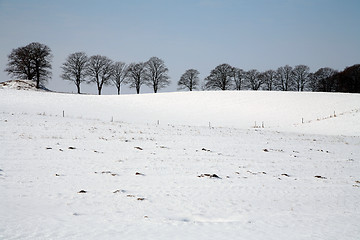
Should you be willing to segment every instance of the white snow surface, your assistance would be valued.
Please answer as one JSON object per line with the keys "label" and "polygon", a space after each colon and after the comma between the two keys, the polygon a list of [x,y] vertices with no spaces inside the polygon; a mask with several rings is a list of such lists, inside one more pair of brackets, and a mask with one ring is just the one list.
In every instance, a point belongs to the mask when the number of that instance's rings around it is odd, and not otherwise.
{"label": "white snow surface", "polygon": [[[278,239],[360,239],[360,94],[231,91],[221,92],[195,92],[110,96],[94,96],[18,90],[2,88],[0,95],[0,239]],[[221,178],[207,176],[214,173]]]}

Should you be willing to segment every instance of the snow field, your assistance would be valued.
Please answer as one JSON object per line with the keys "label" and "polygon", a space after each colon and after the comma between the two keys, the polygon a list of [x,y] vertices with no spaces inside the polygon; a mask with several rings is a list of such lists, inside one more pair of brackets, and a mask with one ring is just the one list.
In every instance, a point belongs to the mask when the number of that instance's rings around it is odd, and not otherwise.
{"label": "snow field", "polygon": [[[258,129],[217,128],[112,122],[23,113],[2,113],[0,115],[1,143],[0,202],[0,239],[61,239],[66,238],[81,239],[85,238],[120,239],[203,239],[211,237],[222,239],[310,239],[355,239],[359,236],[360,204],[359,172],[360,168],[359,147],[360,141],[359,137],[314,135],[275,132]],[[197,176],[207,173],[216,174],[222,179]],[[77,193],[84,189],[87,193]]]}
{"label": "snow field", "polygon": [[[2,87],[0,94],[0,239],[210,239],[357,239],[360,234],[360,94],[347,94],[259,92],[206,92],[105,96],[78,95],[15,90]],[[263,121],[266,128],[254,128],[255,120],[260,127]]]}

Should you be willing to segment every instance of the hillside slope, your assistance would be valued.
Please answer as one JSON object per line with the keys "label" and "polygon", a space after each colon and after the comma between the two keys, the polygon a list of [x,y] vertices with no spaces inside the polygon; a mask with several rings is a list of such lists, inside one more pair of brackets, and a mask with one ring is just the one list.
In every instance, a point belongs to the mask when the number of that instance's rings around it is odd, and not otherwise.
{"label": "hillside slope", "polygon": [[112,96],[81,95],[27,91],[16,91],[9,89],[0,89],[1,112],[16,112],[41,113],[62,116],[64,110],[66,117],[93,119],[110,120],[136,123],[163,124],[202,126],[225,127],[232,127],[246,129],[256,126],[264,127],[271,130],[338,135],[360,135],[360,94],[333,93],[289,92],[241,91],[227,91],[185,92]]}

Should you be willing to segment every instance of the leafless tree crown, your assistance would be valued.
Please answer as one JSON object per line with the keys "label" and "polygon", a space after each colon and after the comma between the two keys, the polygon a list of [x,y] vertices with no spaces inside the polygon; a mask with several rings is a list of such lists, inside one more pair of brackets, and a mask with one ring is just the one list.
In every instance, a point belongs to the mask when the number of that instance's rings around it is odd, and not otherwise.
{"label": "leafless tree crown", "polygon": [[178,82],[179,89],[187,89],[190,91],[191,91],[198,88],[199,82],[199,71],[195,69],[188,69],[181,77],[179,81]]}
{"label": "leafless tree crown", "polygon": [[204,79],[206,83],[205,85],[206,89],[212,89],[217,90],[215,89],[222,90],[228,90],[232,88],[233,86],[233,67],[228,64],[221,64],[211,71],[210,75]]}
{"label": "leafless tree crown", "polygon": [[5,70],[8,74],[14,77],[21,78],[25,78],[29,80],[36,80],[36,87],[39,88],[40,84],[44,84],[51,76],[51,64],[52,58],[51,49],[47,46],[38,42],[34,42],[29,44],[24,47],[20,47],[12,50],[12,51],[8,57],[8,62],[7,67]]}
{"label": "leafless tree crown", "polygon": [[157,93],[158,90],[163,88],[169,85],[170,83],[168,73],[168,69],[165,65],[164,61],[161,59],[157,57],[151,57],[146,63],[146,71],[145,73],[146,83],[149,87],[153,88],[154,93]]}
{"label": "leafless tree crown", "polygon": [[142,85],[146,83],[146,65],[144,62],[140,62],[138,63],[131,63],[128,68],[128,75],[127,77],[130,88],[135,88],[138,95],[140,93],[140,89]]}
{"label": "leafless tree crown", "polygon": [[88,59],[87,55],[83,52],[78,52],[71,54],[68,56],[66,60],[63,64],[61,68],[62,68],[63,72],[61,76],[64,80],[66,80],[74,82],[77,88],[77,91],[80,95],[80,85],[81,83],[86,81],[86,73],[88,65]]}
{"label": "leafless tree crown", "polygon": [[118,96],[120,94],[121,86],[122,84],[126,84],[127,82],[128,70],[128,66],[123,62],[115,62],[113,65],[113,74],[111,80],[114,85],[117,89]]}
{"label": "leafless tree crown", "polygon": [[112,60],[111,60],[105,56],[98,55],[94,55],[89,58],[89,60],[87,70],[87,74],[89,78],[88,82],[92,82],[96,83],[98,91],[98,94],[101,95],[101,93],[103,85],[107,85],[110,84],[110,78],[112,77],[113,73],[113,64]]}

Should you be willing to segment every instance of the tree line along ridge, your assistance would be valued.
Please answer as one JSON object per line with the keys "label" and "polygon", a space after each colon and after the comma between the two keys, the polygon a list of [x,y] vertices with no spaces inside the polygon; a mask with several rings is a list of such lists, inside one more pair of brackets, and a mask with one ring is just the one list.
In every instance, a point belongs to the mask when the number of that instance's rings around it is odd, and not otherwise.
{"label": "tree line along ridge", "polygon": [[[360,93],[360,63],[346,68],[341,72],[328,67],[323,67],[314,72],[310,72],[310,68],[305,65],[298,65],[294,67],[287,65],[280,67],[275,70],[268,70],[263,72],[253,69],[246,71],[225,63],[216,66],[204,80],[200,82],[198,69],[189,69],[185,71],[177,82],[178,89],[197,90],[258,90],[283,91],[341,92]],[[147,61],[127,64],[120,61],[114,61],[105,56],[99,55],[87,56],[86,52],[76,52],[68,55],[61,67],[62,71],[61,78],[74,83],[77,89],[77,93],[81,93],[81,83],[95,84],[100,96],[104,85],[112,85],[116,87],[118,95],[120,94],[121,86],[126,85],[135,89],[138,95],[142,85],[147,85],[155,92],[170,85],[170,78],[164,61],[157,57],[152,57]],[[51,78],[51,63],[53,56],[49,47],[36,41],[25,46],[13,49],[8,56],[8,62],[5,71],[11,76],[23,79],[34,80],[38,89]]]}

